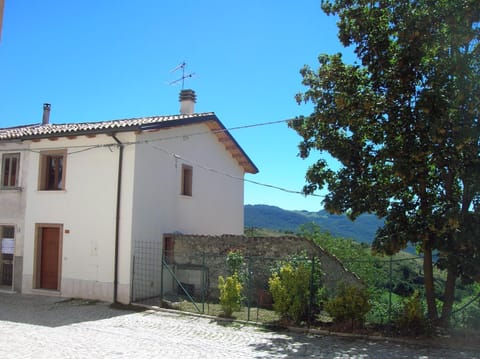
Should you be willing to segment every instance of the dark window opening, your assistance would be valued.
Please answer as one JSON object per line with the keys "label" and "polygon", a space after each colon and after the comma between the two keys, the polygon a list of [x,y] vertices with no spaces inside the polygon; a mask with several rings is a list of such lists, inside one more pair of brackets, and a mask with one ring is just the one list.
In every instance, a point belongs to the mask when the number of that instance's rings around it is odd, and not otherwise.
{"label": "dark window opening", "polygon": [[65,189],[64,181],[65,179],[65,153],[47,153],[41,155],[40,183],[40,190],[56,191]]}
{"label": "dark window opening", "polygon": [[18,187],[18,182],[19,164],[20,154],[16,153],[17,154],[4,154],[2,158],[2,169],[1,188],[14,188]]}
{"label": "dark window opening", "polygon": [[182,187],[181,194],[187,196],[192,196],[192,188],[193,174],[193,170],[191,166],[183,165],[182,166]]}

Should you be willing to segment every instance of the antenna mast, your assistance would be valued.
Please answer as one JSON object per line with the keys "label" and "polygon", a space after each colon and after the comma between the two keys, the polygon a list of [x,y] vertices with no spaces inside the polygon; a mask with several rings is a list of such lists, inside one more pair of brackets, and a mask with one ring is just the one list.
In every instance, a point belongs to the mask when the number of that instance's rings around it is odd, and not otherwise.
{"label": "antenna mast", "polygon": [[180,78],[169,83],[169,85],[172,85],[181,81],[182,83],[182,91],[184,88],[184,83],[185,79],[190,78],[192,78],[195,74],[196,73],[185,74],[186,62],[185,64],[185,61],[170,71],[171,72],[175,72],[181,69],[182,71],[182,75]]}

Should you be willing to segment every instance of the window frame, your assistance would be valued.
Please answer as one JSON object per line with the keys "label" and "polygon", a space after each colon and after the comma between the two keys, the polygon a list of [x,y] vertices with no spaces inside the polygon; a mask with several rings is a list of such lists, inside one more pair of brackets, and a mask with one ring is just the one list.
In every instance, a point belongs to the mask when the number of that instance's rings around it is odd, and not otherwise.
{"label": "window frame", "polygon": [[[1,176],[0,189],[6,189],[6,190],[19,188],[20,161],[20,152],[11,153],[6,153],[2,155]],[[7,159],[9,163],[8,166],[7,184],[5,184],[5,173],[7,169]],[[16,163],[15,166],[15,171],[12,171],[12,159],[14,159]],[[12,177],[14,178],[13,183],[12,182]]]}
{"label": "window frame", "polygon": [[189,165],[183,164],[182,163],[181,174],[181,190],[180,192],[182,196],[192,197],[193,195],[193,167]]}
{"label": "window frame", "polygon": [[[66,173],[67,151],[65,150],[57,150],[53,151],[44,151],[40,152],[39,171],[38,187],[39,191],[64,191],[66,187],[65,184]],[[48,177],[49,169],[49,158],[53,158],[51,157],[62,158],[61,165],[61,177],[54,175],[54,179],[58,186],[53,186],[55,183],[51,184]],[[56,173],[58,173],[58,168],[56,168]],[[59,187],[58,184],[59,181],[61,185]]]}

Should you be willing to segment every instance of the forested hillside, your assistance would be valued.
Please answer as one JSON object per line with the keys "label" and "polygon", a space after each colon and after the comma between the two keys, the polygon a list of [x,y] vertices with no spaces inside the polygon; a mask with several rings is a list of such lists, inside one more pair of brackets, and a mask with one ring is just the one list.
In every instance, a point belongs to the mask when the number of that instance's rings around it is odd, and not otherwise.
{"label": "forested hillside", "polygon": [[318,212],[298,211],[291,211],[282,209],[278,207],[266,205],[244,205],[245,227],[250,228],[263,228],[281,231],[286,231],[297,232],[301,226],[309,223],[313,223],[319,226],[322,230],[330,233],[335,236],[354,239],[361,242],[370,244],[373,240],[377,228],[383,224],[382,220],[373,215],[366,214],[361,216],[353,222],[344,215],[332,215],[323,210]]}

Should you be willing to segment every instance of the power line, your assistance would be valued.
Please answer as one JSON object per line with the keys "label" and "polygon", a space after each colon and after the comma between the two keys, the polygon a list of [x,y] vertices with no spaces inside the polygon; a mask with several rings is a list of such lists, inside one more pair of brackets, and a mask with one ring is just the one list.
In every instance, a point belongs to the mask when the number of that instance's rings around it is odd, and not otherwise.
{"label": "power line", "polygon": [[[204,131],[166,137],[162,137],[154,139],[125,142],[122,144],[125,146],[140,144],[150,144],[153,142],[157,142],[195,136],[209,134],[213,133],[214,134],[258,127],[278,124],[290,121],[290,119],[285,119],[281,120],[271,121],[221,129]],[[282,191],[286,193],[295,194],[306,196],[303,192],[282,187],[276,185],[270,184],[235,176],[213,168],[208,167],[199,163],[183,158],[178,155],[156,146],[150,145],[154,148],[191,164],[212,172],[241,181],[273,189]],[[41,151],[50,150],[79,148],[79,150],[67,153],[67,155],[71,155],[88,151],[99,148],[110,148],[120,146],[116,143],[106,144],[90,146],[84,145],[70,146],[66,146],[54,148],[50,147],[31,149],[32,148],[15,149],[15,151],[27,151],[39,154]],[[324,198],[325,196],[314,194],[308,195],[314,197]],[[9,152],[11,151],[6,151],[0,150],[0,152]]]}
{"label": "power line", "polygon": [[[165,149],[152,144],[148,144],[153,148],[166,154],[176,159],[179,159],[187,163],[211,172],[231,178],[237,180],[250,183],[261,186],[270,188],[288,193],[295,194],[299,194],[305,196],[304,192],[289,189],[282,187],[270,184],[260,182],[233,175],[207,166],[195,161],[184,158],[181,156]],[[310,196],[324,198],[325,196],[314,194],[310,194]]]}
{"label": "power line", "polygon": [[[196,136],[210,134],[214,134],[227,132],[258,127],[272,125],[289,122],[292,119],[285,119],[279,120],[272,121],[239,126],[221,129],[192,132],[193,133],[164,137],[160,137],[152,139],[124,142],[123,145],[131,145],[163,141]],[[83,148],[93,149],[98,148],[113,146],[118,146],[118,143],[110,143],[112,144],[92,145],[76,145],[57,147],[45,147],[43,148],[39,147],[34,150],[30,148],[23,148],[15,149],[15,151],[26,151],[38,153],[38,151],[55,150],[60,149]],[[13,150],[4,150],[0,149],[0,152],[10,152]],[[72,153],[77,153],[75,152],[69,152]]]}
{"label": "power line", "polygon": [[234,131],[244,129],[248,129],[252,128],[272,125],[289,122],[292,119],[285,119],[279,120],[245,125],[221,129],[202,131],[179,135],[164,137],[160,137],[152,139],[146,140],[133,141],[125,143],[126,145],[132,144],[136,144],[165,141],[177,139],[187,137],[192,137],[201,135],[222,133]]}
{"label": "power line", "polygon": [[[152,142],[157,142],[177,139],[186,137],[190,137],[209,134],[214,134],[244,129],[256,128],[257,127],[266,126],[289,122],[291,119],[285,119],[279,120],[244,125],[221,129],[195,132],[191,133],[166,137],[161,137],[153,139],[125,142],[121,145],[125,146],[141,144],[150,144],[155,149],[165,153],[177,159],[181,159],[186,162],[208,171],[237,180],[281,191],[287,193],[306,196],[303,192],[286,188],[241,177],[236,176],[204,165],[200,163],[182,157],[163,148],[153,145]],[[77,149],[79,150],[67,152],[67,155],[71,155],[79,153],[85,152],[99,148],[107,148],[111,149],[120,146],[119,144],[115,143],[110,144],[88,145],[76,145],[57,147],[49,147],[32,149],[30,148],[25,148],[6,150],[0,150],[0,152],[23,151],[33,152],[39,154],[43,151],[63,149]],[[324,198],[326,196],[313,194],[308,195],[314,197]]]}

